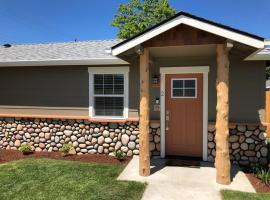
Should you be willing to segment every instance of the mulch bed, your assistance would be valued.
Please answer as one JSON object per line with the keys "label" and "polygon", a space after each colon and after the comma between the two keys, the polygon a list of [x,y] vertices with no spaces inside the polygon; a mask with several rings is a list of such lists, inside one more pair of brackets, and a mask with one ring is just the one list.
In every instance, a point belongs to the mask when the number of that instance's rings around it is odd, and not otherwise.
{"label": "mulch bed", "polygon": [[265,184],[258,178],[252,173],[245,173],[250,182],[258,194],[259,193],[270,193],[270,186]]}
{"label": "mulch bed", "polygon": [[4,150],[0,150],[0,163],[4,163],[16,160],[28,158],[47,158],[51,159],[64,160],[77,161],[91,163],[99,163],[120,164],[127,164],[131,159],[130,157],[126,157],[124,160],[120,161],[115,158],[111,156],[98,154],[93,154],[75,155],[71,155],[63,157],[60,152],[34,152],[28,155],[23,155],[20,151],[14,150],[6,150],[2,149]]}

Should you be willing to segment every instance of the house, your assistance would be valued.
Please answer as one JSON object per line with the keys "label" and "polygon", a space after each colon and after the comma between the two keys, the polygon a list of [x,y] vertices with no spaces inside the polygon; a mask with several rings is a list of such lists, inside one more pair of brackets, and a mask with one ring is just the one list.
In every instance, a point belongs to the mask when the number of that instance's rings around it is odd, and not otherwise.
{"label": "house", "polygon": [[[31,143],[37,151],[56,151],[66,142],[72,143],[78,154],[87,153],[101,153],[110,154],[115,150],[120,149],[128,155],[139,154],[140,147],[141,175],[149,175],[149,149],[152,156],[179,156],[198,157],[206,161],[213,161],[217,155],[216,164],[219,174],[227,173],[229,168],[229,155],[232,162],[247,165],[255,163],[267,164],[267,149],[265,143],[265,128],[261,123],[260,112],[265,106],[265,69],[269,54],[262,56],[260,52],[266,52],[269,42],[261,37],[201,18],[182,11],[173,17],[127,40],[112,40],[20,45],[5,45],[0,48],[0,87],[1,92],[0,105],[0,148],[17,149],[22,142]],[[220,163],[225,163],[220,167]]]}

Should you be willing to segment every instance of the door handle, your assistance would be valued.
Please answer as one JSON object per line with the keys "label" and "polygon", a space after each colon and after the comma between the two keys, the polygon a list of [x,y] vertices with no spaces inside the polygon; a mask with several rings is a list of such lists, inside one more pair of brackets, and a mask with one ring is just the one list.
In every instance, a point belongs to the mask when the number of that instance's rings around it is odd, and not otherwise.
{"label": "door handle", "polygon": [[166,126],[165,130],[168,131],[169,130],[168,123],[168,122],[170,118],[170,114],[169,110],[166,110],[166,115],[165,116],[166,124],[165,122]]}
{"label": "door handle", "polygon": [[166,110],[166,121],[169,121],[169,110]]}

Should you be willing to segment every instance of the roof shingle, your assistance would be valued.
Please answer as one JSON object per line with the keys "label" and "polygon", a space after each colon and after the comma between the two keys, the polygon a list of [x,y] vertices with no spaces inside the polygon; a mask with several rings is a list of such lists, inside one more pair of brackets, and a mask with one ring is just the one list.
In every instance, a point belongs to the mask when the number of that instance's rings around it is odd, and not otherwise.
{"label": "roof shingle", "polygon": [[89,41],[67,42],[58,43],[36,44],[23,44],[13,45],[9,47],[0,46],[0,62],[7,62],[30,61],[43,61],[64,60],[80,60],[98,58],[105,58],[103,59],[116,58],[105,51],[120,42],[121,40],[114,39],[116,40],[95,40]]}

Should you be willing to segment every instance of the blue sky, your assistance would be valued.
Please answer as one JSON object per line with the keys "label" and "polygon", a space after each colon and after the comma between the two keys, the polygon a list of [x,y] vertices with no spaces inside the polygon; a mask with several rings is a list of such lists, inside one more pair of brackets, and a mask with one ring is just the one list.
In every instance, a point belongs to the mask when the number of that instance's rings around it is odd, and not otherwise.
{"label": "blue sky", "polygon": [[[111,22],[119,4],[127,2],[127,0],[0,0],[0,44],[7,43],[29,43],[67,41],[71,41],[76,38],[80,40],[105,39],[116,38],[117,29],[111,26]],[[215,0],[170,0],[171,5],[179,11],[183,10],[192,14],[212,20],[249,32],[265,37],[270,38],[270,0],[225,0],[221,1]]]}

